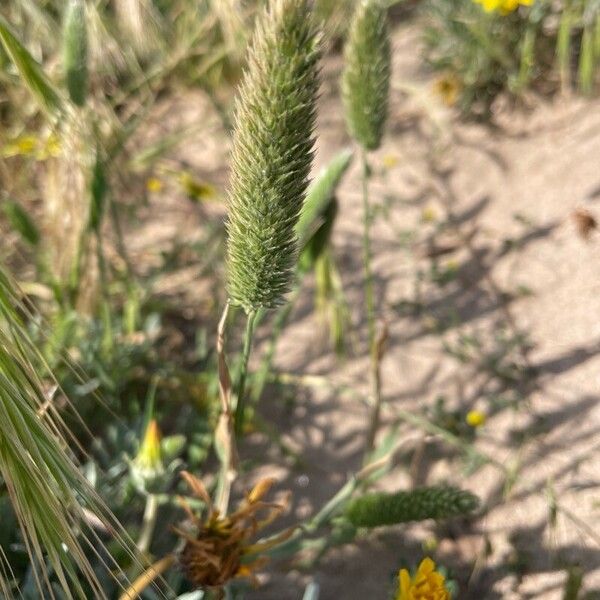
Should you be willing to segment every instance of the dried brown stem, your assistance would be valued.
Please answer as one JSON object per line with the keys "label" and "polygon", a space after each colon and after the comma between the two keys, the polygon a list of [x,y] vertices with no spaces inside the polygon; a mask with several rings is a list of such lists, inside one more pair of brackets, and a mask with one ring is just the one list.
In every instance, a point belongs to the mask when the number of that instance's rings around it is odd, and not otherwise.
{"label": "dried brown stem", "polygon": [[143,572],[124,593],[120,596],[119,600],[136,600],[145,589],[156,579],[160,576],[172,566],[176,559],[175,555],[171,554],[157,561]]}
{"label": "dried brown stem", "polygon": [[221,463],[221,472],[215,505],[221,514],[226,514],[229,502],[231,486],[237,475],[238,455],[235,435],[233,415],[231,408],[231,399],[232,385],[225,354],[225,328],[229,307],[227,302],[219,323],[217,333],[217,351],[218,361],[219,391],[221,406],[221,412],[215,433],[215,444]]}

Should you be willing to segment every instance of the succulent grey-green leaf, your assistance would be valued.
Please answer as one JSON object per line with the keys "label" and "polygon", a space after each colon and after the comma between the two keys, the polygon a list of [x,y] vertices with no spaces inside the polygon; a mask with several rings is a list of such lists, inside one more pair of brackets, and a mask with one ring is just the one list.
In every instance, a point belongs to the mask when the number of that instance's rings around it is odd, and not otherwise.
{"label": "succulent grey-green leaf", "polygon": [[367,150],[377,149],[380,145],[388,110],[389,84],[391,67],[390,44],[387,23],[386,8],[380,0],[360,0],[353,17],[345,48],[345,64],[342,79],[342,94],[348,128],[352,136]]}
{"label": "succulent grey-green leaf", "polygon": [[289,290],[296,261],[297,250],[296,227],[307,187],[313,153],[316,98],[319,84],[318,63],[320,56],[319,36],[310,14],[308,0],[273,0],[258,23],[249,54],[248,67],[241,85],[236,111],[232,157],[232,171],[229,194],[227,265],[228,292],[232,303],[242,306],[248,312],[263,308],[272,308],[282,303],[284,294]]}
{"label": "succulent grey-green leaf", "polygon": [[79,106],[83,106],[87,97],[88,85],[88,45],[85,6],[81,0],[70,0],[66,10],[63,35],[63,64],[65,75],[65,81],[69,96],[73,103]]}
{"label": "succulent grey-green leaf", "polygon": [[467,514],[475,510],[479,504],[478,498],[469,492],[449,486],[445,487],[429,487],[419,488],[409,491],[402,491],[394,494],[380,493],[374,493],[366,494],[351,501],[346,510],[346,515],[352,524],[358,527],[365,527],[369,528],[428,519],[442,519]]}

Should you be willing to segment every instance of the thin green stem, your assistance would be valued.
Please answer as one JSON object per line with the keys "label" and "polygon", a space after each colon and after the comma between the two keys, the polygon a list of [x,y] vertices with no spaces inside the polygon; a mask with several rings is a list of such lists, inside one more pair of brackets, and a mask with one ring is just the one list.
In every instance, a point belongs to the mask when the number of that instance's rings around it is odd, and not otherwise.
{"label": "thin green stem", "polygon": [[367,318],[369,347],[372,351],[375,339],[375,311],[374,288],[372,269],[372,262],[371,239],[370,231],[372,219],[372,214],[369,199],[368,179],[370,175],[366,152],[363,148],[361,152],[362,166],[362,193],[363,215],[363,259],[366,313]]}
{"label": "thin green stem", "polygon": [[367,320],[371,375],[371,409],[366,437],[365,450],[365,461],[369,460],[367,456],[374,448],[376,434],[379,428],[382,398],[381,393],[380,354],[376,337],[376,315],[374,285],[372,267],[371,233],[372,213],[369,198],[369,191],[368,182],[370,174],[366,151],[363,147],[361,151],[362,168],[363,231],[363,256],[366,314]]}
{"label": "thin green stem", "polygon": [[255,374],[252,390],[252,401],[255,405],[259,401],[267,381],[272,368],[278,341],[288,321],[294,306],[300,294],[301,288],[298,283],[291,293],[285,305],[280,307],[271,324],[271,333],[269,341],[260,365]]}
{"label": "thin green stem", "polygon": [[238,437],[243,432],[245,404],[245,387],[248,368],[248,364],[251,351],[253,336],[258,312],[252,309],[247,316],[246,327],[243,346],[242,361],[240,367],[236,391],[235,426],[235,432]]}
{"label": "thin green stem", "polygon": [[99,271],[100,283],[102,302],[102,314],[104,323],[103,342],[103,348],[108,353],[112,352],[113,344],[113,332],[108,285],[108,274],[104,251],[102,235],[99,230],[95,232],[96,240],[97,259]]}

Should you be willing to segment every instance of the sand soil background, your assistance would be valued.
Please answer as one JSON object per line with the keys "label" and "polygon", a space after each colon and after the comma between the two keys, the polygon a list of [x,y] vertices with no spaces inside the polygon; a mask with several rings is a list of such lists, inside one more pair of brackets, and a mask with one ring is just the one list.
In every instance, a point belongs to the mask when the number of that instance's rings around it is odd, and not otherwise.
{"label": "sand soil background", "polygon": [[[451,571],[460,587],[462,599],[561,599],[568,567],[583,568],[585,597],[600,598],[600,395],[600,236],[593,228],[586,237],[575,214],[600,217],[600,101],[577,98],[533,99],[529,107],[499,106],[493,124],[465,123],[434,94],[434,78],[419,61],[419,31],[412,24],[394,29],[394,66],[389,132],[381,149],[372,156],[372,197],[377,206],[373,246],[380,325],[388,328],[388,340],[382,366],[385,426],[400,426],[395,474],[382,480],[379,487],[390,490],[421,484],[452,482],[479,494],[484,505],[480,515],[465,521],[394,528],[361,537],[358,544],[332,550],[310,573],[286,564],[271,564],[261,578],[263,586],[248,597],[257,600],[298,599],[311,577],[320,584],[322,600],[383,598],[392,593],[397,568],[420,561],[424,548]],[[279,488],[293,491],[290,523],[324,504],[360,465],[367,411],[362,396],[368,393],[368,364],[362,308],[360,171],[356,160],[339,190],[340,207],[332,242],[352,316],[348,355],[340,360],[330,351],[319,315],[312,310],[313,292],[309,282],[277,347],[276,372],[313,377],[295,390],[292,408],[273,391],[265,397],[260,413],[278,427],[283,441],[303,457],[302,467],[294,467],[259,434],[251,436],[241,451],[248,456],[267,456],[271,465],[257,471],[280,478]],[[202,219],[192,205],[161,199],[132,231],[133,253],[147,258],[176,239],[195,236]],[[341,57],[327,58],[319,113],[317,169],[323,165],[348,144],[338,92]],[[474,448],[489,460],[475,469],[462,450],[438,434],[404,421],[406,413],[433,415],[438,400],[444,399],[445,417],[465,440],[463,415],[474,408],[488,414],[487,423],[475,432]],[[188,165],[220,182],[226,181],[227,145],[217,127],[182,151]],[[208,287],[195,290],[189,306],[211,293]],[[165,284],[165,290],[195,276],[188,272]],[[266,329],[259,331],[255,357],[265,348]],[[169,111],[184,120],[187,112]]]}

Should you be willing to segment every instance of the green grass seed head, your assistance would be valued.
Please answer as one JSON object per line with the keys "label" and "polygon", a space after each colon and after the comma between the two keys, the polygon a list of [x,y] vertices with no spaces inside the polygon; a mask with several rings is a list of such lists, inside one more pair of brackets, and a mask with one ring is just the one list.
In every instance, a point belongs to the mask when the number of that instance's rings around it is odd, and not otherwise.
{"label": "green grass seed head", "polygon": [[87,97],[88,87],[88,42],[85,11],[85,6],[81,0],[70,0],[66,10],[63,34],[63,64],[65,75],[65,82],[71,100],[78,106],[83,106]]}
{"label": "green grass seed head", "polygon": [[367,150],[376,150],[380,144],[387,115],[391,64],[390,45],[387,23],[386,9],[380,0],[360,0],[353,17],[345,48],[345,64],[342,80],[342,96],[345,108],[347,125],[352,136]]}
{"label": "green grass seed head", "polygon": [[357,527],[375,527],[428,519],[443,519],[467,514],[475,510],[479,504],[478,498],[469,492],[449,487],[432,487],[418,488],[411,491],[404,491],[393,494],[379,493],[370,493],[354,499],[347,507],[346,514],[351,523]]}
{"label": "green grass seed head", "polygon": [[313,154],[316,101],[319,83],[318,62],[320,55],[320,39],[310,14],[308,0],[273,0],[258,23],[249,54],[248,66],[241,87],[236,107],[229,202],[227,262],[228,292],[232,302],[243,307],[248,312],[262,308],[271,308],[281,303],[290,286],[297,255],[296,225],[305,195]]}

